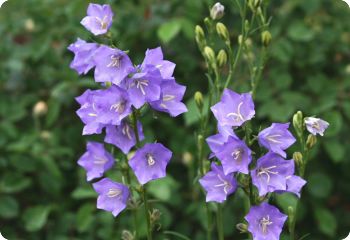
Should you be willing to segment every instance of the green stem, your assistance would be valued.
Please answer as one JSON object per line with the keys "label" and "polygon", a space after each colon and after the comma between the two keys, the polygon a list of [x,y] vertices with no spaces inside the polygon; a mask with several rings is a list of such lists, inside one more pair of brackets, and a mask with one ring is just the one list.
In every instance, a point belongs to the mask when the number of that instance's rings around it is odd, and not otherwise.
{"label": "green stem", "polygon": [[212,238],[212,223],[210,211],[209,206],[206,202],[205,206],[206,205],[207,221],[207,240],[211,240]]}
{"label": "green stem", "polygon": [[150,214],[148,203],[147,197],[146,186],[142,186],[142,196],[144,204],[144,208],[145,216],[147,223],[147,238],[148,240],[152,240],[152,228],[151,226],[149,212]]}
{"label": "green stem", "polygon": [[218,236],[218,239],[220,240],[224,240],[224,237],[223,222],[222,205],[220,204],[218,204],[217,219]]}

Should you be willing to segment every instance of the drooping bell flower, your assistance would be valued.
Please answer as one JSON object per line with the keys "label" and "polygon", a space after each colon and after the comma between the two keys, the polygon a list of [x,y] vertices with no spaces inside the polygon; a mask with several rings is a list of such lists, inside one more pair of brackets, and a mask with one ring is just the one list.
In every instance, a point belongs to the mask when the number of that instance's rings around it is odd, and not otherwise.
{"label": "drooping bell flower", "polygon": [[110,6],[106,4],[102,5],[90,3],[87,10],[87,16],[82,19],[81,24],[88,30],[95,35],[99,35],[107,33],[107,32],[111,26],[113,17],[113,13],[111,8]]}
{"label": "drooping bell flower", "polygon": [[167,79],[172,78],[174,70],[176,65],[172,62],[163,59],[163,53],[161,47],[156,48],[152,49],[147,49],[146,54],[145,52],[145,57],[142,64],[141,65],[141,69],[143,69],[150,65],[151,65],[158,69],[160,72],[163,79]]}
{"label": "drooping bell flower", "polygon": [[315,135],[320,134],[318,135],[323,136],[325,130],[328,128],[329,124],[329,123],[319,118],[310,117],[306,117],[305,120],[305,124],[307,129],[311,134]]}

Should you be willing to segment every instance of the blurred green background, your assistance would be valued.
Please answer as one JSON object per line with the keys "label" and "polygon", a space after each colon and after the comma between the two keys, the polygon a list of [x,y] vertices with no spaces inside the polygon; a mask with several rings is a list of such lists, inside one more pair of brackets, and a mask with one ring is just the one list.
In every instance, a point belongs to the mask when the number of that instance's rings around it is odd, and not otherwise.
{"label": "blurred green background", "polygon": [[[85,173],[75,162],[85,150],[86,140],[97,138],[81,136],[82,124],[75,112],[79,107],[73,99],[89,87],[95,87],[91,74],[81,77],[68,67],[73,55],[67,51],[67,46],[79,37],[88,41],[92,37],[79,23],[86,13],[88,1],[78,0],[8,0],[0,10],[0,231],[7,239],[120,239],[121,231],[125,229],[131,230],[130,215],[127,210],[115,219],[110,214],[96,209],[96,196],[91,187],[85,180]],[[350,126],[350,10],[342,0],[297,0],[289,1],[275,0],[270,3],[269,14],[273,16],[270,30],[273,38],[270,48],[270,58],[257,93],[256,110],[258,118],[263,126],[272,121],[289,121],[295,111],[301,110],[307,115],[316,115],[329,121],[331,125],[313,153],[313,160],[307,168],[308,185],[304,188],[297,230],[301,236],[310,233],[305,239],[342,239],[350,232]],[[165,180],[152,182],[149,187],[151,197],[159,200],[153,205],[162,211],[158,239],[176,239],[176,237],[163,235],[162,230],[174,230],[197,240],[205,239],[205,211],[202,194],[192,194],[192,189],[196,188],[189,176],[188,166],[196,154],[194,133],[198,128],[192,97],[196,90],[207,91],[205,64],[194,42],[194,27],[208,15],[208,7],[214,1],[186,0],[127,0],[109,1],[94,1],[111,4],[116,15],[112,28],[118,48],[130,50],[130,55],[135,63],[140,63],[146,49],[161,45],[166,57],[177,64],[175,75],[179,83],[188,86],[185,100],[191,112],[175,119],[163,114],[148,114],[143,120],[145,134],[151,139],[157,139],[174,151],[174,157],[168,169],[169,175]],[[241,192],[230,198],[224,210],[226,239],[245,239],[246,235],[239,234],[235,226],[244,216]],[[240,19],[232,0],[222,1],[227,10],[223,21],[229,27],[233,40],[238,39]],[[245,69],[243,61],[235,77],[235,90],[242,91],[247,89]],[[295,197],[286,194],[274,199],[282,209],[295,203]],[[46,104],[48,113],[36,117],[33,113],[35,105],[45,111]],[[139,229],[144,229],[141,213]],[[258,37],[252,41],[253,45],[258,41]]]}

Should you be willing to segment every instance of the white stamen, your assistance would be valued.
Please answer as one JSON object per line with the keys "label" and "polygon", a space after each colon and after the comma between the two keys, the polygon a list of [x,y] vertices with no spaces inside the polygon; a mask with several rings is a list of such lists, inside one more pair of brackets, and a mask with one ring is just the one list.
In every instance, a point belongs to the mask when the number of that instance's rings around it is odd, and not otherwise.
{"label": "white stamen", "polygon": [[114,67],[119,68],[121,66],[121,62],[122,56],[119,56],[111,55],[111,62],[106,66],[109,67]]}
{"label": "white stamen", "polygon": [[269,215],[267,215],[266,219],[264,216],[260,221],[259,226],[261,227],[263,234],[266,234],[268,229],[267,228],[268,226],[272,224],[272,223],[269,218]]}
{"label": "white stamen", "polygon": [[107,196],[111,198],[120,196],[122,193],[122,191],[120,189],[112,188],[107,192]]}
{"label": "white stamen", "polygon": [[168,107],[163,103],[161,103],[160,106],[165,109]]}
{"label": "white stamen", "polygon": [[243,155],[244,151],[242,148],[237,148],[239,149],[235,149],[231,154],[231,155],[234,159],[235,160],[239,162],[243,161],[242,160]]}
{"label": "white stamen", "polygon": [[122,129],[123,136],[124,135],[128,137],[128,139],[130,139],[131,141],[132,137],[130,131],[130,126],[127,124],[125,124]]}
{"label": "white stamen", "polygon": [[281,135],[277,134],[273,134],[275,135],[270,135],[266,136],[266,139],[271,142],[276,143],[281,143],[283,142],[276,139],[277,138],[281,137]]}
{"label": "white stamen", "polygon": [[94,113],[89,113],[88,115],[92,117],[96,117],[98,115]]}
{"label": "white stamen", "polygon": [[155,164],[155,160],[152,154],[146,154],[147,162],[149,166],[153,166]]}
{"label": "white stamen", "polygon": [[111,105],[110,110],[114,110],[113,109],[120,114],[124,112],[125,108],[125,102],[122,101]]}
{"label": "white stamen", "polygon": [[160,64],[155,66],[157,67],[155,68],[159,68],[158,69],[162,67],[162,65]]}
{"label": "white stamen", "polygon": [[275,168],[278,166],[271,166],[269,167],[264,168],[260,168],[259,167],[257,176],[260,176],[265,175],[267,178],[267,183],[269,183],[270,179],[270,174],[274,174],[274,175],[278,174],[277,170],[276,172],[270,170]]}
{"label": "white stamen", "polygon": [[147,94],[145,92],[145,91],[144,87],[148,86],[148,80],[136,80],[136,87],[140,89],[143,95]]}
{"label": "white stamen", "polygon": [[243,106],[243,102],[240,102],[237,109],[237,113],[231,113],[227,114],[227,117],[232,117],[235,122],[244,121],[244,117],[242,115],[240,111],[241,109],[242,104]]}
{"label": "white stamen", "polygon": [[175,96],[173,95],[164,95],[163,97],[163,101],[171,101],[175,99]]}
{"label": "white stamen", "polygon": [[106,29],[107,27],[107,22],[106,21],[107,15],[105,15],[102,20],[98,17],[95,17],[96,19],[100,24],[102,29]]}
{"label": "white stamen", "polygon": [[225,194],[229,194],[227,193],[232,189],[232,185],[227,181],[225,180],[218,174],[217,176],[222,183],[223,184],[218,184],[213,186],[216,187],[224,187],[224,190]]}
{"label": "white stamen", "polygon": [[103,165],[108,161],[104,158],[99,156],[94,156],[94,160],[93,163],[97,165]]}

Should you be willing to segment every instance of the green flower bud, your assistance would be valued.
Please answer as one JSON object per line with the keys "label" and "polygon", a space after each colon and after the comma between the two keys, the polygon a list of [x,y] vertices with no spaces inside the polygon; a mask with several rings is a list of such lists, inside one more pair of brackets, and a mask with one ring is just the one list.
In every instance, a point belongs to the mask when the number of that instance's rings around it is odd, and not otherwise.
{"label": "green flower bud", "polygon": [[152,213],[151,211],[150,216],[151,225],[154,226],[160,219],[162,213],[161,213],[159,209],[152,209]]}
{"label": "green flower bud", "polygon": [[122,233],[121,239],[124,240],[134,240],[135,238],[133,234],[129,231],[127,230],[123,230]]}
{"label": "green flower bud", "polygon": [[203,50],[203,49],[206,45],[206,41],[204,32],[202,28],[198,24],[195,28],[195,38],[198,45],[201,51]]}
{"label": "green flower bud", "polygon": [[239,35],[238,38],[238,42],[240,46],[243,42],[243,35]]}
{"label": "green flower bud", "polygon": [[212,23],[211,21],[207,16],[204,20],[204,24],[206,25],[207,29],[211,29]]}
{"label": "green flower bud", "polygon": [[288,216],[289,220],[288,222],[289,224],[293,223],[295,215],[295,212],[293,207],[291,206],[289,206],[288,209]]}
{"label": "green flower bud", "polygon": [[315,135],[309,134],[307,138],[306,145],[308,149],[311,149],[317,142],[317,137]]}
{"label": "green flower bud", "polygon": [[248,228],[247,224],[241,223],[240,223],[236,225],[236,227],[240,232],[241,233],[247,233],[248,232]]}
{"label": "green flower bud", "polygon": [[303,163],[303,157],[301,153],[299,152],[294,152],[293,155],[293,159],[297,166],[300,167]]}
{"label": "green flower bud", "polygon": [[230,43],[230,39],[228,30],[224,24],[220,22],[219,21],[216,25],[216,30],[219,36],[224,40],[227,45],[231,44]]}
{"label": "green flower bud", "polygon": [[221,67],[225,66],[227,62],[227,55],[225,51],[226,50],[221,49],[223,50],[220,50],[217,56],[217,58],[218,66]]}
{"label": "green flower bud", "polygon": [[204,141],[204,139],[203,135],[198,135],[197,139],[198,149],[201,149],[203,145]]}
{"label": "green flower bud", "polygon": [[245,20],[244,26],[245,30],[245,32],[248,32],[250,27],[250,24],[248,20]]}
{"label": "green flower bud", "polygon": [[216,60],[215,53],[213,49],[207,46],[205,47],[204,48],[204,54],[209,63],[212,68],[215,68],[216,66]]}
{"label": "green flower bud", "polygon": [[42,101],[38,101],[34,106],[32,111],[34,116],[36,117],[45,116],[48,111],[48,107],[46,103],[47,102]]}
{"label": "green flower bud", "polygon": [[194,99],[197,106],[200,111],[202,111],[203,107],[203,96],[201,92],[197,91],[194,96]]}
{"label": "green flower bud", "polygon": [[112,82],[107,81],[105,84],[106,87],[108,88],[112,86]]}
{"label": "green flower bud", "polygon": [[293,126],[298,135],[298,136],[302,136],[301,135],[303,131],[303,115],[301,111],[299,111],[293,115]]}
{"label": "green flower bud", "polygon": [[272,39],[271,33],[270,32],[266,30],[267,31],[262,32],[261,37],[262,44],[266,47],[269,46],[270,43]]}
{"label": "green flower bud", "polygon": [[218,20],[222,18],[224,14],[224,9],[225,9],[223,5],[221,3],[217,2],[211,9],[210,11],[210,15],[213,20]]}

